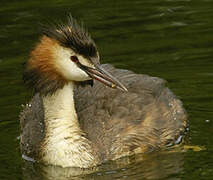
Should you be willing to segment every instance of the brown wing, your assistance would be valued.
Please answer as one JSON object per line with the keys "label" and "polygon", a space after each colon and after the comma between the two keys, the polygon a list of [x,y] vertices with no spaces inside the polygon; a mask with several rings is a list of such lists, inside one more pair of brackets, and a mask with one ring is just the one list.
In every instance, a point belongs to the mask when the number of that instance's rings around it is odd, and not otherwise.
{"label": "brown wing", "polygon": [[26,105],[24,109],[21,113],[20,115],[21,135],[20,143],[22,154],[31,158],[36,159],[37,159],[39,149],[40,145],[41,142],[44,137],[44,119],[43,104],[39,94],[36,94],[32,99],[30,103]]}
{"label": "brown wing", "polygon": [[95,144],[100,151],[101,160],[114,159],[125,155],[129,155],[136,152],[143,152],[158,148],[175,142],[179,136],[184,131],[186,124],[186,114],[182,106],[182,104],[165,85],[165,81],[159,78],[138,74],[125,70],[117,69],[109,65],[103,65],[104,68],[120,80],[127,88],[128,92],[126,93],[106,87],[95,80],[93,87],[78,87],[75,92],[75,104],[80,124],[82,128],[87,134],[88,138]]}

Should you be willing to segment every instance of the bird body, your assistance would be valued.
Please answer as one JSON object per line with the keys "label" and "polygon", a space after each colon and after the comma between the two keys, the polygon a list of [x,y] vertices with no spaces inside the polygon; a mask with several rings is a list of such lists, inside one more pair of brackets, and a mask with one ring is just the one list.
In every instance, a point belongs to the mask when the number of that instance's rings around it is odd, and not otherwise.
{"label": "bird body", "polygon": [[[86,32],[80,28],[76,21],[70,17],[68,25],[58,26],[52,31],[47,30],[39,43],[32,52],[25,71],[24,76],[25,82],[37,92],[28,106],[26,106],[20,116],[22,133],[21,136],[21,148],[23,156],[28,156],[38,161],[46,164],[57,165],[64,167],[75,167],[88,168],[102,163],[108,160],[113,160],[138,153],[143,153],[163,148],[176,142],[183,133],[186,126],[186,114],[181,102],[174,95],[165,85],[165,81],[159,78],[151,77],[147,75],[137,74],[127,70],[116,69],[112,66],[107,64],[103,65],[99,65],[99,55],[95,45]],[[84,84],[93,84],[93,87],[87,86],[81,86],[82,82]],[[91,79],[99,80],[93,83]],[[119,81],[113,77],[114,75]]]}

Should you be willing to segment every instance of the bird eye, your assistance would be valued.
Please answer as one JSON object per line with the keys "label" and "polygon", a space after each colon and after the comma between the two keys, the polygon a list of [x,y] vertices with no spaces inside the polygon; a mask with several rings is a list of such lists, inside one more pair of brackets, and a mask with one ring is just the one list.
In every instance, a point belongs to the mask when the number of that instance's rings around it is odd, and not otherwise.
{"label": "bird eye", "polygon": [[76,56],[72,56],[70,57],[71,61],[72,61],[76,63],[79,62],[78,57]]}

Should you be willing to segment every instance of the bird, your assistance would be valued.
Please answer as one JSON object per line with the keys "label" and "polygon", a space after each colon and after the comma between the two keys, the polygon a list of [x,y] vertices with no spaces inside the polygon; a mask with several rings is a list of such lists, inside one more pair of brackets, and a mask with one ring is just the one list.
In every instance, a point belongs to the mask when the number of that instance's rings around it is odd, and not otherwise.
{"label": "bird", "polygon": [[109,64],[100,64],[100,56],[96,45],[85,27],[69,14],[65,22],[56,23],[52,23],[42,26],[42,33],[39,40],[32,50],[24,68],[23,79],[27,87],[33,90],[33,96],[29,103],[26,104],[20,114],[20,127],[21,131],[20,140],[20,147],[23,159],[29,160],[48,165],[67,167],[76,167],[85,169],[97,166],[105,162],[114,160],[128,156],[132,156],[161,150],[180,143],[187,126],[187,114],[182,103],[167,86],[167,81],[160,78],[142,74],[137,74],[129,70],[118,69]]}

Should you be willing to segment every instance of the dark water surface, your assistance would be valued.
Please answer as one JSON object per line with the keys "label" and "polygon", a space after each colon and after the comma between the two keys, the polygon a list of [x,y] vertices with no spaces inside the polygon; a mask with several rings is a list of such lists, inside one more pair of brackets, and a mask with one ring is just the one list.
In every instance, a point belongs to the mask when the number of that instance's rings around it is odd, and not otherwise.
{"label": "dark water surface", "polygon": [[[50,1],[36,0],[32,1],[22,0],[0,0],[0,147],[0,180],[33,179],[99,179],[103,180],[114,179],[130,179],[134,180],[141,179],[213,179],[213,1],[209,0],[115,0],[71,0],[58,0]],[[29,53],[39,36],[38,24],[46,18],[55,19],[64,19],[68,12],[78,19],[83,20],[98,45],[103,63],[111,63],[117,67],[132,70],[136,72],[161,77],[167,80],[172,91],[182,100],[189,115],[190,130],[187,139],[187,144],[206,148],[201,151],[182,151],[154,153],[149,154],[144,157],[134,157],[116,162],[111,162],[101,166],[96,171],[87,171],[85,176],[78,169],[63,169],[55,167],[43,167],[39,165],[25,162],[21,159],[17,137],[19,136],[19,121],[18,116],[22,105],[30,99],[31,93],[26,90],[22,81],[23,62],[27,59]]]}

